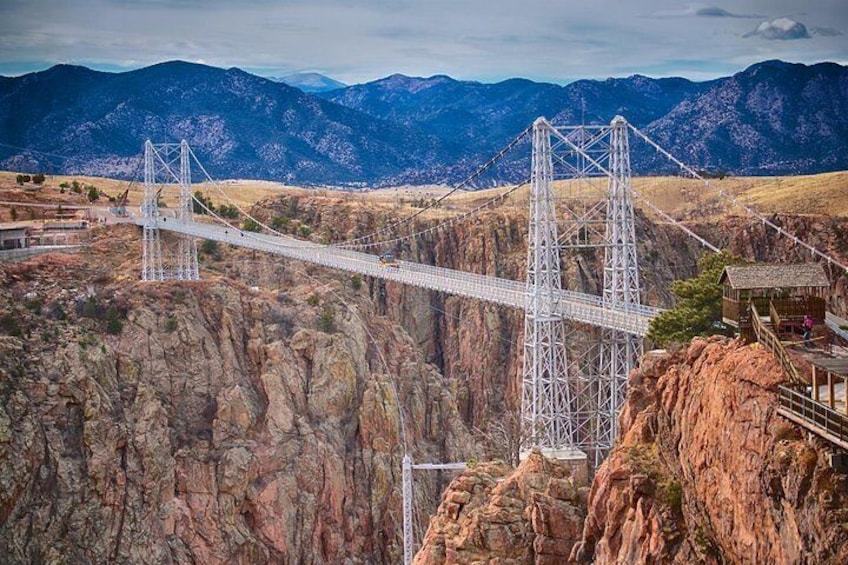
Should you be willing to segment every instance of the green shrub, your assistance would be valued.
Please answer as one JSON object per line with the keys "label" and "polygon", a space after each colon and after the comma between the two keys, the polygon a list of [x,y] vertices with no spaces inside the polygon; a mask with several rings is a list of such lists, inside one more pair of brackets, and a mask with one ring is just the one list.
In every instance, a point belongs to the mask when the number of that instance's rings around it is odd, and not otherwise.
{"label": "green shrub", "polygon": [[219,246],[217,241],[213,240],[204,240],[201,245],[200,249],[201,253],[208,255],[212,257],[217,260],[221,258]]}
{"label": "green shrub", "polygon": [[683,489],[680,481],[675,478],[671,478],[660,485],[660,494],[662,499],[669,507],[674,512],[678,515],[682,514]]}
{"label": "green shrub", "polygon": [[30,300],[25,301],[24,306],[29,310],[35,314],[41,314],[43,303],[43,299],[39,298],[35,298]]}
{"label": "green shrub", "polygon": [[351,276],[351,284],[352,288],[354,291],[358,291],[361,289],[362,285],[362,278],[359,274],[355,274]]}
{"label": "green shrub", "polygon": [[234,205],[221,204],[218,208],[217,212],[221,217],[230,219],[234,219],[238,218],[239,214],[238,208]]}
{"label": "green shrub", "polygon": [[40,185],[44,183],[45,181],[45,175],[40,173],[35,175],[32,178],[32,182],[35,184]]}
{"label": "green shrub", "polygon": [[88,189],[87,197],[89,201],[90,202],[94,202],[100,198],[100,196],[99,192],[97,188],[93,186],[89,186]]}
{"label": "green shrub", "polygon": [[335,312],[331,305],[326,305],[323,310],[319,318],[319,325],[318,323],[319,330],[325,333],[333,333],[336,331],[335,320]]}
{"label": "green shrub", "polygon": [[211,200],[206,198],[200,190],[194,192],[192,203],[193,213],[204,215],[209,213],[207,209],[214,211],[215,208]]}
{"label": "green shrub", "polygon": [[647,333],[648,339],[662,346],[672,343],[682,343],[687,342],[697,335],[713,335],[717,334],[732,335],[733,330],[722,323],[722,289],[718,282],[720,276],[725,266],[742,263],[742,259],[725,251],[715,254],[704,255],[699,262],[699,275],[691,279],[673,281],[671,291],[679,299],[676,307],[661,313],[652,320]]}
{"label": "green shrub", "polygon": [[301,236],[302,237],[306,238],[307,237],[312,233],[312,229],[308,226],[301,226],[299,231]]}
{"label": "green shrub", "polygon": [[282,231],[286,230],[289,226],[291,222],[290,218],[286,216],[275,216],[271,221],[270,225],[273,229],[278,231]]}
{"label": "green shrub", "polygon": [[261,232],[261,226],[252,218],[248,218],[244,220],[242,226],[242,230],[250,232]]}
{"label": "green shrub", "polygon": [[8,335],[18,337],[22,337],[22,331],[17,317],[11,314],[4,314],[0,319],[0,331],[2,331]]}
{"label": "green shrub", "polygon": [[123,326],[117,308],[113,305],[108,308],[106,315],[106,332],[113,335],[120,334],[122,331]]}
{"label": "green shrub", "polygon": [[82,305],[81,315],[88,318],[98,318],[100,314],[100,307],[97,301],[96,296],[92,295],[85,299]]}
{"label": "green shrub", "polygon": [[177,328],[177,323],[176,319],[172,316],[169,316],[166,320],[165,325],[165,331],[169,333],[174,332]]}
{"label": "green shrub", "polygon": [[57,320],[67,320],[67,315],[61,303],[57,301],[50,304],[48,315],[51,318]]}
{"label": "green shrub", "polygon": [[317,295],[313,294],[308,297],[306,301],[308,305],[313,306],[317,306],[319,303],[319,298]]}

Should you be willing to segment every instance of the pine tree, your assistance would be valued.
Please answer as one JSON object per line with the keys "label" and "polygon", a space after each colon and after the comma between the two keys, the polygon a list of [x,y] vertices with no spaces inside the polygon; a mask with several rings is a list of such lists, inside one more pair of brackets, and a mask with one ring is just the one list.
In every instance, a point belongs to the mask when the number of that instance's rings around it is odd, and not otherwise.
{"label": "pine tree", "polygon": [[670,290],[679,299],[676,307],[660,314],[651,322],[646,338],[662,346],[672,343],[684,343],[699,335],[732,335],[733,329],[722,322],[722,289],[718,281],[725,266],[742,263],[742,259],[725,251],[719,253],[704,255],[699,261],[699,275],[691,279],[674,281]]}

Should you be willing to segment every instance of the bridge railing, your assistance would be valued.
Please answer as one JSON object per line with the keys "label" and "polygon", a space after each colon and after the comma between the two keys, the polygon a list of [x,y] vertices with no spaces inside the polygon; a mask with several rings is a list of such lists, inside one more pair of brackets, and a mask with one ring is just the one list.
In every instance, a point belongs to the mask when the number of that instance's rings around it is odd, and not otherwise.
{"label": "bridge railing", "polygon": [[[285,238],[208,224],[163,218],[157,223],[159,228],[273,253],[320,265],[439,291],[481,299],[517,308],[526,308],[529,296],[525,283],[412,262],[400,261],[400,269],[379,264],[377,256],[355,251],[328,247],[314,242]],[[613,307],[600,297],[560,289],[544,300],[550,300],[549,310],[567,319],[602,327],[610,328],[636,335],[645,335],[649,321],[661,310],[639,305]]]}
{"label": "bridge railing", "polygon": [[779,413],[814,432],[822,437],[844,449],[848,449],[848,417],[814,400],[805,394],[788,387],[779,386]]}
{"label": "bridge railing", "polygon": [[805,386],[796,367],[792,362],[788,353],[774,332],[764,325],[757,310],[757,306],[753,302],[750,304],[752,325],[758,341],[776,357],[779,363],[788,377],[791,384],[795,386]]}

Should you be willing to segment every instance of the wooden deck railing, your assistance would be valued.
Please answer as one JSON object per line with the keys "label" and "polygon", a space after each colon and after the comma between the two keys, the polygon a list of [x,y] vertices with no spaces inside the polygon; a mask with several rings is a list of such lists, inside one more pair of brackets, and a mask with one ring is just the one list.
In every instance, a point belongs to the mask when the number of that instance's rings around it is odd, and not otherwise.
{"label": "wooden deck railing", "polygon": [[778,337],[767,327],[763,324],[755,304],[751,302],[751,318],[753,329],[758,341],[766,348],[772,352],[787,375],[791,386],[805,386],[797,369],[792,362],[786,350],[781,343]]}
{"label": "wooden deck railing", "polygon": [[830,442],[848,450],[848,417],[831,409],[825,405],[815,401],[807,395],[787,387],[779,386],[779,413],[785,417],[805,427]]}
{"label": "wooden deck railing", "polygon": [[769,304],[769,314],[774,328],[779,331],[781,322],[782,322],[781,317],[778,311],[775,306],[775,304],[772,300]]}

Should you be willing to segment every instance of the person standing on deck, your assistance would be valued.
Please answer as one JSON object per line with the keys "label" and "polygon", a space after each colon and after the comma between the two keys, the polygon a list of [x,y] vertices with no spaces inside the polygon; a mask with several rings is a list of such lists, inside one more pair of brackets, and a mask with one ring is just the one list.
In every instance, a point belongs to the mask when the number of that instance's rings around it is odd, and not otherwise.
{"label": "person standing on deck", "polygon": [[808,314],[806,314],[803,323],[803,334],[804,344],[805,348],[809,349],[811,345],[812,330],[814,325],[812,317]]}

